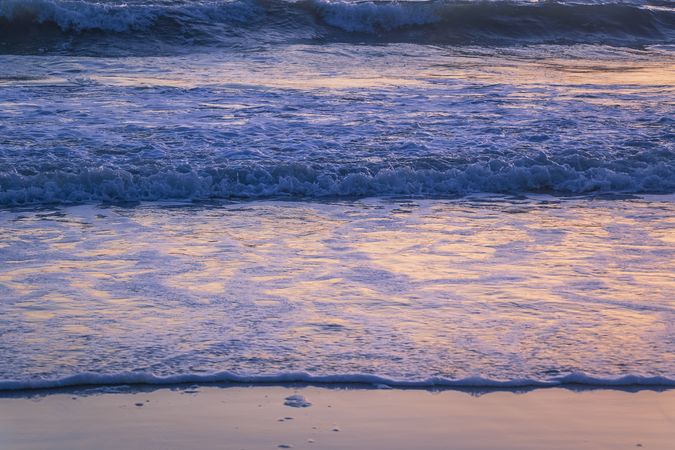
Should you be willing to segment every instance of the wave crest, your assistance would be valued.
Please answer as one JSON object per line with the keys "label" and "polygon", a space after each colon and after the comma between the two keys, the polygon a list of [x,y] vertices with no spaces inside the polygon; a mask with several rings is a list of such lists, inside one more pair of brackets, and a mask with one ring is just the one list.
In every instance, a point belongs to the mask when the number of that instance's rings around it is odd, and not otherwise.
{"label": "wave crest", "polygon": [[195,2],[176,1],[171,3],[131,4],[92,3],[85,0],[4,0],[0,5],[0,36],[19,38],[18,34],[25,36],[25,26],[56,28],[65,34],[95,32],[131,35],[136,38],[179,39],[185,46],[195,34],[202,35],[211,44],[227,44],[229,35],[234,31],[256,43],[266,36],[269,42],[283,42],[298,39],[342,40],[348,39],[461,44],[506,44],[511,42],[614,43],[622,44],[675,43],[675,8],[659,3],[604,2],[568,3],[560,1],[528,2],[509,0],[478,1],[456,0],[404,1],[291,0],[283,1],[261,0],[218,0]]}
{"label": "wave crest", "polygon": [[587,2],[492,0],[448,0],[421,2],[377,1],[357,2],[341,0],[307,0],[328,24],[351,32],[380,32],[421,25],[431,25],[435,34],[448,35],[467,33],[488,36],[553,36],[565,33],[573,33],[641,35],[665,35],[675,23],[675,9],[667,6],[624,2]]}
{"label": "wave crest", "polygon": [[[442,12],[441,3],[426,3],[411,4],[404,2],[357,2],[322,0],[311,0],[307,3],[328,24],[349,32],[367,32],[388,31],[408,26],[436,24],[442,20]],[[452,3],[444,3],[448,6]]]}
{"label": "wave crest", "polygon": [[27,23],[52,23],[56,25],[63,31],[73,30],[78,31],[95,29],[114,32],[123,32],[136,29],[145,29],[154,24],[162,9],[150,6],[146,7],[131,7],[124,5],[110,5],[80,1],[34,0],[6,0],[0,6],[0,16],[8,22],[16,24]]}
{"label": "wave crest", "polygon": [[77,173],[63,172],[50,172],[33,175],[21,175],[17,173],[0,173],[0,205],[57,204],[97,201],[110,202],[181,200],[250,199],[287,197],[314,198],[385,196],[400,195],[430,197],[456,196],[482,192],[508,194],[547,193],[558,195],[579,195],[596,193],[629,194],[662,194],[675,192],[675,167],[663,161],[627,172],[610,167],[595,166],[579,170],[566,164],[533,162],[507,163],[495,160],[487,164],[475,163],[467,166],[438,169],[408,167],[369,169],[365,167],[356,168],[320,169],[298,163],[270,167],[258,166],[231,168],[193,169],[182,167],[175,169],[163,168],[151,173],[132,173],[122,169],[102,168],[88,168]]}

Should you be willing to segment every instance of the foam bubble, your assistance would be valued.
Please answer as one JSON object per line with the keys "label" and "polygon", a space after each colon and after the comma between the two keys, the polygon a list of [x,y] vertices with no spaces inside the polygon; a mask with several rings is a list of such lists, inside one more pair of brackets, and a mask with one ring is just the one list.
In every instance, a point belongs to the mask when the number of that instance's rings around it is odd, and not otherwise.
{"label": "foam bubble", "polygon": [[313,405],[305,399],[304,396],[297,394],[286,397],[285,400],[284,405],[291,407],[298,408],[305,408]]}

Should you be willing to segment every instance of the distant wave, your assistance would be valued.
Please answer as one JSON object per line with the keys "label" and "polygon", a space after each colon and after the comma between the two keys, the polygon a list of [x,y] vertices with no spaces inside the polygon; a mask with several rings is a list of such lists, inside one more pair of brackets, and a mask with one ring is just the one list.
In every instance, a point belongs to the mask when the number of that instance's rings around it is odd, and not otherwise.
{"label": "distant wave", "polygon": [[16,24],[55,24],[63,31],[101,30],[115,32],[122,32],[134,29],[142,29],[150,27],[161,13],[164,8],[151,6],[145,7],[133,7],[109,5],[79,1],[39,0],[4,0],[0,5],[0,16],[4,21],[5,27]]}
{"label": "distant wave", "polygon": [[94,3],[82,0],[4,0],[0,4],[0,37],[6,42],[5,51],[12,49],[12,41],[35,41],[43,45],[43,38],[57,39],[54,32],[83,40],[92,39],[91,33],[115,34],[142,39],[178,40],[182,45],[203,44],[226,44],[233,33],[257,43],[262,36],[273,42],[298,39],[342,40],[346,39],[463,44],[499,44],[512,42],[611,43],[624,44],[675,43],[675,8],[663,2],[568,2],[556,1],[528,2],[507,0],[479,1],[456,0],[406,1],[291,0],[283,1],[259,0],[216,0],[196,2],[181,1],[143,4]]}
{"label": "distant wave", "polygon": [[379,33],[413,26],[434,25],[430,30],[442,34],[435,39],[494,37],[549,38],[568,36],[571,41],[581,34],[604,36],[659,36],[668,32],[668,25],[675,26],[675,8],[657,7],[631,2],[588,2],[543,1],[539,2],[506,0],[482,1],[447,0],[423,2],[359,2],[320,0],[306,0],[308,4],[329,24],[347,31]]}
{"label": "distant wave", "polygon": [[313,375],[302,372],[289,372],[272,375],[242,375],[227,371],[211,374],[185,374],[169,376],[159,376],[148,373],[131,372],[107,375],[92,373],[83,373],[62,378],[50,379],[0,380],[0,391],[48,389],[83,386],[150,385],[171,385],[187,383],[232,383],[265,384],[301,383],[320,384],[346,384],[383,385],[396,388],[432,388],[436,387],[459,388],[507,388],[550,387],[576,385],[594,387],[630,387],[634,386],[675,387],[675,379],[659,376],[628,375],[617,377],[594,377],[579,373],[543,380],[525,379],[499,380],[477,377],[471,377],[460,379],[452,379],[437,377],[418,380],[395,379],[368,374]]}
{"label": "distant wave", "polygon": [[547,193],[558,195],[577,195],[601,193],[646,194],[670,194],[675,192],[675,158],[671,154],[668,159],[648,165],[635,162],[634,167],[626,168],[616,161],[601,165],[591,165],[582,169],[548,160],[504,162],[498,160],[442,169],[403,167],[372,168],[358,167],[317,168],[299,163],[268,167],[260,166],[204,169],[200,170],[159,168],[153,173],[132,173],[122,169],[100,168],[83,169],[79,172],[47,172],[34,175],[21,175],[15,172],[0,172],[0,206],[71,203],[182,200],[249,199],[284,197],[314,198],[384,196],[404,195],[426,197],[458,196],[480,192],[510,194]]}

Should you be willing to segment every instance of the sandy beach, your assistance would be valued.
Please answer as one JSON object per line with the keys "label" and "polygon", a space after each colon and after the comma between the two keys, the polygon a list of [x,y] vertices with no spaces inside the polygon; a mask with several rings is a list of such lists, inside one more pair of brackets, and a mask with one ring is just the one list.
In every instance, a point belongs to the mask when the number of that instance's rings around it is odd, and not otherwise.
{"label": "sandy beach", "polygon": [[[68,449],[272,449],[276,448],[321,449],[649,449],[670,450],[675,440],[675,391],[570,390],[561,388],[541,389],[523,393],[507,392],[481,392],[443,391],[286,386],[181,387],[150,390],[123,388],[105,388],[0,398],[0,447],[7,450]],[[289,407],[287,397],[300,395],[311,407]]]}

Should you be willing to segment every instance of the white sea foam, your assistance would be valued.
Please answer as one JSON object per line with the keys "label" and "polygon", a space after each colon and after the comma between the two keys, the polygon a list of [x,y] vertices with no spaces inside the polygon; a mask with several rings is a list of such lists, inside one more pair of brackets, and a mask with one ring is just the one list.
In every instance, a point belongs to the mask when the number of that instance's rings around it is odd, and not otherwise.
{"label": "white sea foam", "polygon": [[[427,46],[352,46],[323,46],[319,57],[314,46],[294,46],[255,52],[255,62],[247,54],[208,53],[183,57],[139,58],[0,57],[0,70],[11,75],[1,85],[5,106],[0,109],[0,206],[135,201],[393,196],[448,197],[477,193],[581,195],[588,194],[665,194],[675,192],[675,152],[668,80],[657,77],[671,67],[669,55],[601,47],[519,49],[510,56],[501,55],[502,50],[476,48],[455,54]],[[548,84],[548,66],[558,64],[557,82]],[[579,78],[577,65],[592,72]],[[533,84],[530,74],[547,75]],[[308,58],[313,58],[312,75],[308,75]],[[639,84],[635,81],[653,79],[653,84]],[[127,105],[122,115],[118,103]]]}
{"label": "white sea foam", "polygon": [[445,170],[419,169],[407,167],[374,170],[354,168],[337,173],[339,168],[329,166],[323,171],[301,165],[241,168],[236,170],[172,171],[140,174],[136,175],[123,170],[101,169],[84,170],[80,173],[46,173],[32,176],[0,175],[0,205],[18,205],[114,201],[202,200],[217,199],[247,199],[284,197],[320,198],[406,195],[419,196],[452,196],[483,192],[488,193],[522,193],[543,192],[566,195],[576,194],[619,193],[637,194],[648,193],[672,193],[675,189],[675,158],[670,158],[648,166],[623,172],[615,170],[610,161],[609,167],[588,167],[585,171],[554,162],[525,166],[494,161],[489,164],[474,164]]}
{"label": "white sea foam", "polygon": [[290,396],[286,397],[284,405],[291,407],[298,408],[305,408],[311,406],[310,402],[306,400],[304,396],[297,394],[295,394]]}

